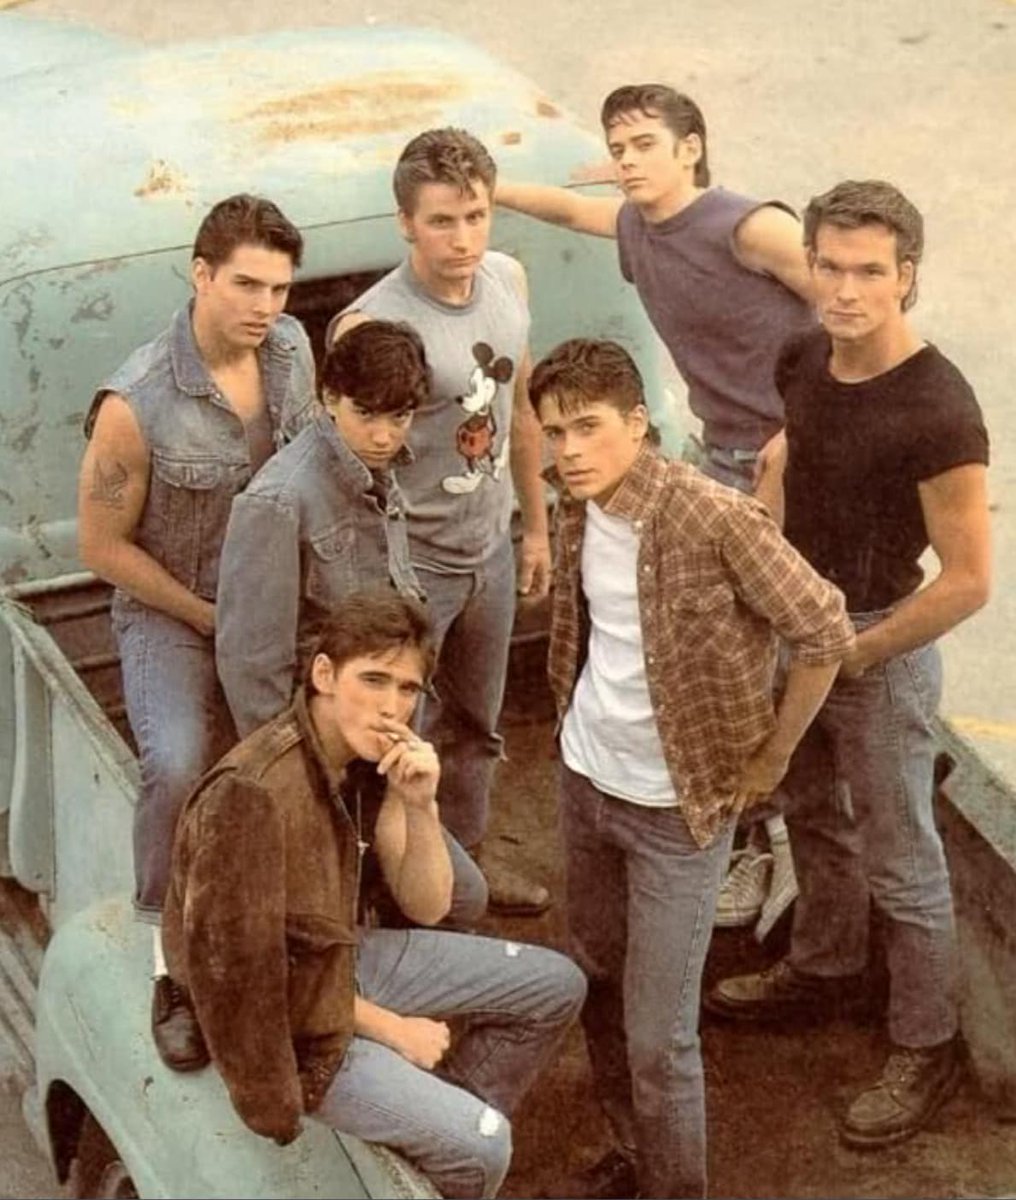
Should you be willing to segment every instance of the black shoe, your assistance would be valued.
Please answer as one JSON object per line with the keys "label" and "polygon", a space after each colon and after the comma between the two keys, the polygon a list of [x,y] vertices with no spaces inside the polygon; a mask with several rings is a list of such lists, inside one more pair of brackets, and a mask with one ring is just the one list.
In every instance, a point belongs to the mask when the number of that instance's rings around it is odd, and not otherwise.
{"label": "black shoe", "polygon": [[728,978],[717,983],[703,998],[705,1009],[714,1015],[746,1021],[823,1020],[831,1019],[841,1009],[856,1001],[858,977],[826,978],[803,974],[784,959],[759,973]]}
{"label": "black shoe", "polygon": [[562,1184],[558,1194],[579,1200],[630,1200],[637,1195],[637,1179],[635,1165],[629,1157],[615,1148],[591,1165],[568,1179]]}
{"label": "black shoe", "polygon": [[155,977],[151,1016],[153,1038],[162,1061],[173,1070],[185,1072],[201,1069],[209,1063],[210,1057],[195,1014],[183,989],[166,974]]}
{"label": "black shoe", "polygon": [[890,1055],[878,1080],[854,1100],[841,1124],[840,1135],[846,1145],[859,1149],[876,1149],[906,1140],[923,1128],[937,1111],[955,1092],[961,1083],[964,1071],[964,1055],[958,1036],[935,1047],[920,1049],[896,1047]]}

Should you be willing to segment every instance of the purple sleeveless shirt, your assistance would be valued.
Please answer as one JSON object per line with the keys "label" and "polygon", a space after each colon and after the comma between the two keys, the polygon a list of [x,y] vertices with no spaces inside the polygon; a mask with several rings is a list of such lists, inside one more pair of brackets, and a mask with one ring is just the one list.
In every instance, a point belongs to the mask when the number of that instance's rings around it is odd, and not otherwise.
{"label": "purple sleeveless shirt", "polygon": [[[744,268],[734,255],[733,238],[738,224],[764,204],[717,187],[709,190],[675,216],[657,224],[649,223],[634,204],[625,203],[618,214],[617,235],[621,271],[626,280],[635,284],[644,307],[688,387],[690,408],[703,423],[704,440],[727,449],[757,450],[783,426],[783,405],[772,378],[778,353],[786,338],[814,326],[815,319],[808,303],[773,277]],[[769,201],[775,206],[793,212],[779,201]]]}

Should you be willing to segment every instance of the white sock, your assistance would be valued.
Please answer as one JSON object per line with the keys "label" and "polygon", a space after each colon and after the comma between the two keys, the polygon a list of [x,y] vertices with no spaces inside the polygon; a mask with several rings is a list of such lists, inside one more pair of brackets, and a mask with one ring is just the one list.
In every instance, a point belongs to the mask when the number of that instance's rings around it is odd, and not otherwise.
{"label": "white sock", "polygon": [[153,926],[153,977],[157,978],[168,974],[162,945],[161,930],[160,926]]}

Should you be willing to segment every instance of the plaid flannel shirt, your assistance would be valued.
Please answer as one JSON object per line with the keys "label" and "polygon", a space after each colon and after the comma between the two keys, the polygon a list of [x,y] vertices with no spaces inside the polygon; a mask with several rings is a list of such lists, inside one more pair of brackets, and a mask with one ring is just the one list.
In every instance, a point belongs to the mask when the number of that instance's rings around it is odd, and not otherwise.
{"label": "plaid flannel shirt", "polygon": [[[763,504],[710,480],[688,464],[667,461],[647,444],[605,506],[605,512],[630,520],[640,540],[637,560],[639,609],[644,647],[644,665],[654,716],[682,813],[700,847],[708,845],[739,807],[734,787],[742,765],[775,728],[773,681],[778,635],[798,660],[815,665],[835,663],[853,645],[854,633],[839,590],[819,576],[784,538]],[[586,504],[563,495],[559,503],[548,671],[560,721],[567,710],[586,657],[590,621],[581,588],[581,560]]]}

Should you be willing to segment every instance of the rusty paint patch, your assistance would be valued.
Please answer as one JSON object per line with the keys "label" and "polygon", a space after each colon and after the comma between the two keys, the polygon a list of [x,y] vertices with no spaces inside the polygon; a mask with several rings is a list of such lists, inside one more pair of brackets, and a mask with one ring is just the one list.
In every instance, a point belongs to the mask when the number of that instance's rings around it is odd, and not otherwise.
{"label": "rusty paint patch", "polygon": [[10,439],[10,445],[17,453],[22,454],[26,453],[30,448],[34,440],[40,426],[40,422],[35,422],[26,426],[17,436]]}
{"label": "rusty paint patch", "polygon": [[185,192],[189,185],[186,175],[181,171],[162,159],[155,159],[150,165],[144,181],[134,191],[134,195],[143,198],[171,194],[179,194]]}
{"label": "rusty paint patch", "polygon": [[551,101],[544,97],[540,97],[537,101],[536,106],[536,114],[541,117],[554,119],[559,118],[563,115],[561,109]]}
{"label": "rusty paint patch", "polygon": [[328,139],[386,132],[409,126],[424,128],[440,117],[443,107],[466,94],[465,81],[439,77],[429,79],[407,72],[392,71],[362,76],[358,79],[276,98],[265,102],[240,114],[241,119],[259,123],[259,140],[288,142],[303,139]]}
{"label": "rusty paint patch", "polygon": [[516,145],[521,143],[522,139],[521,133],[517,131],[506,131],[501,134],[499,141],[503,145]]}
{"label": "rusty paint patch", "polygon": [[616,182],[613,164],[610,160],[601,160],[596,162],[581,164],[573,168],[569,174],[569,179],[574,182],[593,183],[612,183]]}
{"label": "rusty paint patch", "polygon": [[5,567],[0,577],[4,585],[12,585],[25,581],[29,576],[29,571],[23,562],[16,562]]}
{"label": "rusty paint patch", "polygon": [[114,305],[111,296],[106,292],[81,303],[70,318],[70,323],[77,323],[88,320],[103,321],[108,320],[114,311]]}

